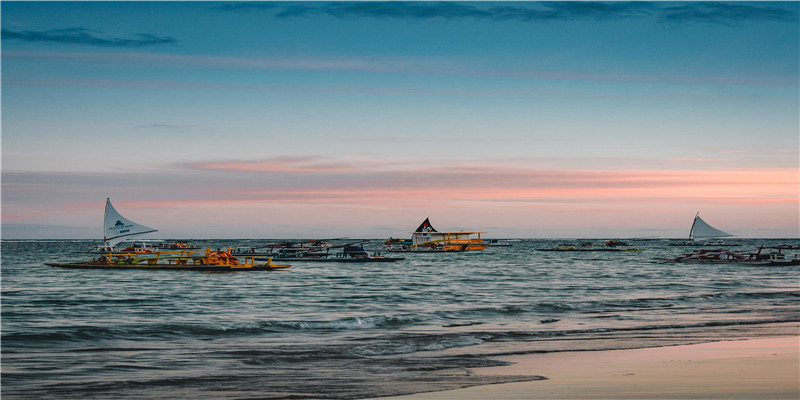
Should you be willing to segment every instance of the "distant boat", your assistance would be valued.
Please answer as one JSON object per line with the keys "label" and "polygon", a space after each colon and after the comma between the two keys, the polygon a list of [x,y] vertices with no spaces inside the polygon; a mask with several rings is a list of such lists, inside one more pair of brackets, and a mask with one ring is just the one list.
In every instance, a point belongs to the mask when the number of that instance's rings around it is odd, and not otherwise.
{"label": "distant boat", "polygon": [[342,252],[334,254],[332,261],[337,262],[362,263],[371,262],[393,262],[403,260],[405,259],[401,257],[389,257],[383,256],[378,253],[369,254],[360,244],[348,244],[343,248]]}
{"label": "distant boat", "polygon": [[489,244],[481,239],[482,232],[440,232],[433,228],[427,217],[418,228],[412,233],[411,244],[399,246],[389,245],[386,251],[395,252],[448,252],[471,251],[477,251],[486,249]]}
{"label": "distant boat", "polygon": [[121,242],[131,238],[139,236],[147,233],[158,232],[156,230],[129,220],[121,215],[113,206],[108,197],[107,199],[104,215],[104,230],[103,245],[94,251],[109,252],[114,251],[115,246]]}
{"label": "distant boat", "polygon": [[488,240],[488,245],[491,246],[498,246],[507,247],[512,246],[512,244],[505,241],[503,241],[496,239],[490,239],[492,240]]}
{"label": "distant boat", "polygon": [[795,265],[800,265],[800,259],[796,254],[787,254],[782,251],[791,249],[791,246],[760,246],[756,249],[738,251],[719,249],[700,249],[673,259],[668,259],[665,261],[684,262],[709,263],[743,263],[755,265],[770,265],[774,266]]}
{"label": "distant boat", "polygon": [[594,246],[594,244],[590,242],[584,242],[579,245],[563,244],[559,245],[554,248],[536,249],[540,251],[564,251],[587,252],[599,252],[603,251],[608,252],[637,251],[643,251],[644,249],[635,247],[619,240],[610,240],[605,242],[603,246],[601,247]]}
{"label": "distant boat", "polygon": [[695,217],[690,229],[688,241],[670,244],[674,246],[701,246],[705,245],[722,246],[738,246],[738,244],[727,244],[724,242],[719,240],[715,240],[700,242],[695,241],[698,239],[718,239],[724,237],[732,237],[733,235],[715,228],[699,217],[699,211]]}
{"label": "distant boat", "polygon": [[232,250],[232,254],[236,256],[248,256],[271,257],[283,259],[317,259],[326,258],[329,253],[329,249],[334,245],[322,240],[309,240],[305,241],[282,241],[268,244],[263,246],[244,248],[236,248]]}
{"label": "distant boat", "polygon": [[[320,254],[308,256],[300,254],[285,256],[278,255],[273,258],[274,261],[284,261],[297,262],[301,261],[316,262],[360,263],[387,262],[394,262],[404,260],[402,257],[390,257],[382,256],[378,253],[369,254],[359,243],[351,243],[341,246],[333,246],[330,248],[343,247],[342,252]],[[263,260],[263,258],[256,258],[256,260]]]}

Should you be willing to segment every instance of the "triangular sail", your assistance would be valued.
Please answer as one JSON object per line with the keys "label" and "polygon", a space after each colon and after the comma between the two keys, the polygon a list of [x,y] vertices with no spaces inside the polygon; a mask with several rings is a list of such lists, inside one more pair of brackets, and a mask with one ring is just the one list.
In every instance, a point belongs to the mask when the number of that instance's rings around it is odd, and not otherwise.
{"label": "triangular sail", "polygon": [[131,221],[120,215],[112,205],[108,198],[105,209],[104,224],[104,245],[108,247],[113,247],[127,237],[136,236],[147,233],[156,232],[157,230],[153,229]]}
{"label": "triangular sail", "polygon": [[699,214],[696,216],[689,235],[689,239],[692,240],[696,238],[712,238],[729,237],[733,236],[733,235],[717,229],[713,227],[700,218]]}
{"label": "triangular sail", "polygon": [[429,221],[429,218],[426,218],[421,225],[417,228],[415,232],[437,232],[432,226]]}

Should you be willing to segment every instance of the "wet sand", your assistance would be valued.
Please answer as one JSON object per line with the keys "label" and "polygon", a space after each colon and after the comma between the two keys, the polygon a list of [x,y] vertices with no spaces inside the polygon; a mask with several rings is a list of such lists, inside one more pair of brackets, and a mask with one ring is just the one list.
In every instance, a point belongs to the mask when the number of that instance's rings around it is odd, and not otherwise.
{"label": "wet sand", "polygon": [[574,399],[779,399],[800,400],[800,337],[790,337],[719,342],[645,349],[554,353],[503,357],[499,359],[515,363],[509,366],[473,369],[474,374],[503,375],[537,375],[547,377],[547,380],[480,386],[461,389],[382,398],[397,400],[437,400],[448,399],[471,400]]}

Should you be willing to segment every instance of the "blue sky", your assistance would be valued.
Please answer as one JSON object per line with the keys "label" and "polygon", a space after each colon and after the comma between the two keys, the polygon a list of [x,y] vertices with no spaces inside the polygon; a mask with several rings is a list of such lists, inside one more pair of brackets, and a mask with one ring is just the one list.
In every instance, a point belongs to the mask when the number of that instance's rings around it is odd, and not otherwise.
{"label": "blue sky", "polygon": [[162,237],[380,237],[405,235],[427,216],[439,230],[483,230],[496,237],[683,237],[697,210],[713,225],[740,236],[798,237],[799,11],[798,2],[290,2],[2,2],[2,101],[3,237],[99,237],[104,199],[109,196],[124,216],[157,229]]}

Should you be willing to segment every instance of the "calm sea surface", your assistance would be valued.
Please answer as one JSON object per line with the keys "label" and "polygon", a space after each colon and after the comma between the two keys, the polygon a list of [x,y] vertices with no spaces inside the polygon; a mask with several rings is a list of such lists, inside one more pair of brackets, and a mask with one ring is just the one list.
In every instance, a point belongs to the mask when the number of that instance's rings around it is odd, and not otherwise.
{"label": "calm sea surface", "polygon": [[[542,252],[535,249],[551,248],[566,241],[536,240],[513,241],[511,247],[492,247],[480,252],[444,254],[402,254],[406,260],[384,264],[294,263],[292,269],[267,272],[208,273],[185,271],[108,271],[50,268],[43,262],[79,260],[96,241],[2,241],[2,399],[350,399],[444,389],[480,384],[534,379],[520,376],[482,377],[471,375],[470,368],[500,364],[491,356],[543,352],[647,347],[751,337],[797,334],[800,321],[800,266],[763,266],[671,263],[663,261],[692,249],[668,246],[666,240],[630,241],[646,250],[639,252]],[[196,245],[216,247],[267,244],[266,240],[193,241]],[[798,240],[741,240],[730,240],[746,247],[758,244],[797,244]]]}

